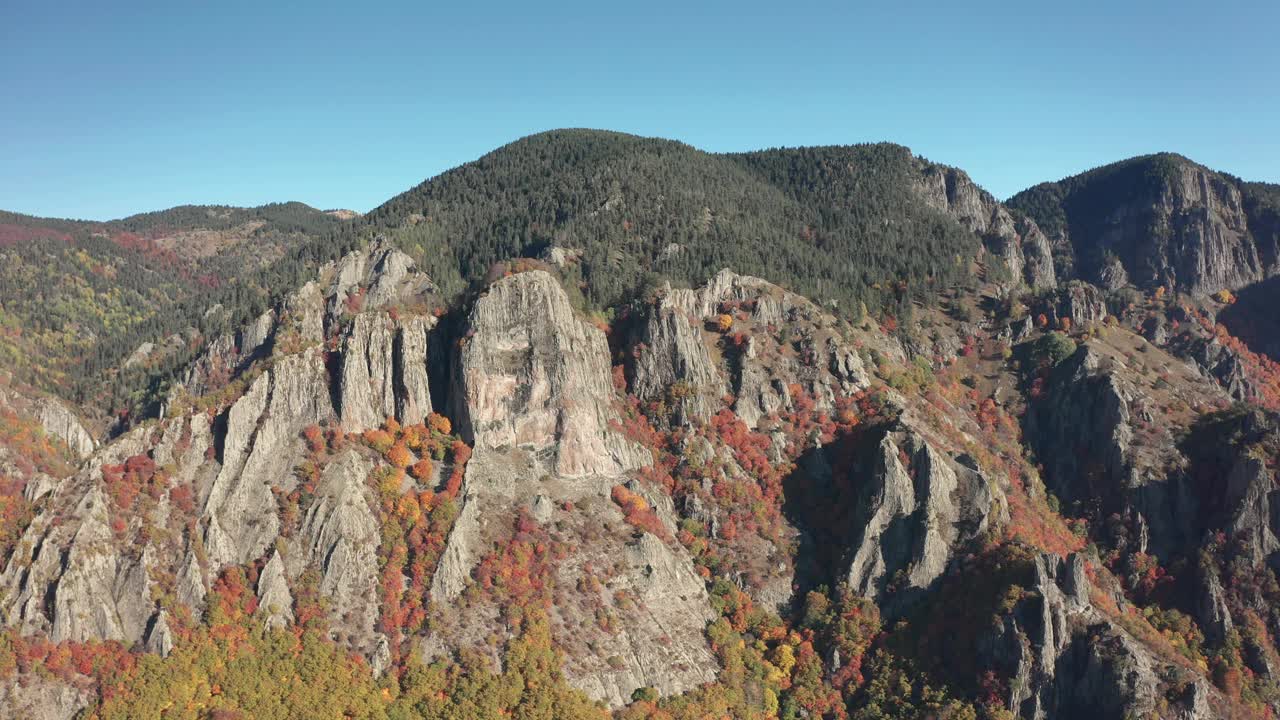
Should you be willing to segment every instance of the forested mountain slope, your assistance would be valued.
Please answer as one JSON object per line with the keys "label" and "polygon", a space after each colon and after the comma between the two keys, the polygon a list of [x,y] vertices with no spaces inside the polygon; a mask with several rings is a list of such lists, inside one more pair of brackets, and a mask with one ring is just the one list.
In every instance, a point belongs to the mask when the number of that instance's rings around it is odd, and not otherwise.
{"label": "forested mountain slope", "polygon": [[476,277],[476,270],[510,257],[535,256],[550,245],[577,250],[586,298],[592,308],[609,307],[657,277],[695,285],[727,266],[754,273],[855,310],[859,303],[898,312],[912,300],[928,300],[937,290],[968,278],[978,246],[977,239],[946,215],[921,201],[912,190],[924,164],[905,148],[889,144],[773,151],[736,155],[712,155],[677,142],[596,131],[572,130],[533,135],[428,181],[371,212],[367,219],[374,230],[385,232],[423,260],[425,269],[446,289],[459,289]]}
{"label": "forested mountain slope", "polygon": [[45,219],[0,212],[0,262],[6,270],[0,276],[0,361],[18,378],[86,405],[100,421],[125,398],[113,392],[125,368],[143,368],[157,356],[199,341],[197,334],[186,331],[212,304],[210,297],[278,261],[306,239],[331,233],[341,224],[337,218],[299,203],[285,203],[246,209],[214,206],[187,206],[103,223]]}

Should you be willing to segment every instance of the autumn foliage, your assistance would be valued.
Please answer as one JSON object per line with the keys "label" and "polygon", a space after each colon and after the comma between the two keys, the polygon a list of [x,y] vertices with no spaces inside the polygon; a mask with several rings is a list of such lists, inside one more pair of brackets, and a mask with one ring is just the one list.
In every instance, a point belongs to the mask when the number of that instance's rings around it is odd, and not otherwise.
{"label": "autumn foliage", "polygon": [[615,485],[611,492],[611,498],[622,510],[626,522],[640,530],[654,535],[663,539],[670,539],[670,534],[656,514],[642,496],[621,485]]}

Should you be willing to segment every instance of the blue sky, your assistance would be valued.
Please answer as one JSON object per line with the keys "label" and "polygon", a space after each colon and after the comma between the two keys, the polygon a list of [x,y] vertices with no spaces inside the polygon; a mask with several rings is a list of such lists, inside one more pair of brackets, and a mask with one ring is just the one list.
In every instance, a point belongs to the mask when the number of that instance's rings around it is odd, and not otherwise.
{"label": "blue sky", "polygon": [[1280,56],[1274,47],[1280,2],[1252,2],[1024,2],[701,2],[437,3],[335,4],[67,2],[4,0],[0,13],[0,208],[38,215],[105,219],[187,203],[255,204],[287,200],[366,211],[399,192],[520,136],[555,127],[596,127],[678,139],[710,151],[891,140],[933,160],[962,167],[997,196],[1136,154],[1168,149],[1248,179],[1280,181]]}

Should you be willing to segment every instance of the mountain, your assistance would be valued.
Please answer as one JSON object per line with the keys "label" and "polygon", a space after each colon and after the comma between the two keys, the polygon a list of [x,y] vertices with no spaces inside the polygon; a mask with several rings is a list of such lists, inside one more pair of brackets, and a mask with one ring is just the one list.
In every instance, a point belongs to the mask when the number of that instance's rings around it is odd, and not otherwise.
{"label": "mountain", "polygon": [[[1258,311],[1205,285],[1092,282],[1081,270],[1117,205],[1144,219],[1166,212],[1164,187],[1063,181],[1062,219],[1025,198],[1002,204],[964,174],[888,144],[713,155],[670,141],[571,129],[526,138],[422,184],[358,219],[279,227],[278,253],[206,294],[184,294],[156,333],[190,330],[188,346],[133,367],[124,386],[146,398],[110,430],[94,424],[95,398],[77,402],[22,376],[0,378],[0,704],[7,715],[47,718],[247,717],[526,718],[1267,718],[1280,711],[1280,492],[1280,367],[1224,325],[1226,315]],[[1192,176],[1237,188],[1249,242],[1261,243],[1269,190],[1189,165]],[[1223,237],[1216,209],[1161,247],[1196,258]],[[44,220],[12,245],[49,248],[69,226]],[[185,246],[184,268],[212,267],[247,239],[205,255]],[[1151,243],[1155,225],[1133,224],[1115,238]],[[170,220],[215,224],[207,211],[176,210]],[[119,259],[147,267],[147,255],[128,248]],[[1108,170],[1128,178],[1139,158]]]}
{"label": "mountain", "polygon": [[1247,182],[1209,169],[1178,155],[1166,153],[1129,159],[1056,182],[1040,184],[1014,196],[1007,205],[1034,218],[1055,245],[1060,270],[1112,290],[1130,284],[1148,290],[1161,286],[1201,296],[1224,290],[1235,290],[1275,275],[1280,269],[1280,186]]}
{"label": "mountain", "polygon": [[726,266],[767,277],[803,293],[856,310],[860,301],[876,312],[882,305],[895,313],[967,278],[979,244],[973,234],[931,203],[921,202],[918,188],[937,167],[892,144],[783,150],[716,156],[676,142],[595,131],[569,130],[533,135],[432,179],[376,208],[366,218],[371,232],[385,233],[423,263],[424,269],[448,291],[458,291],[494,263],[514,257],[534,257],[554,245],[574,251],[589,308],[611,307],[656,277],[696,285]]}

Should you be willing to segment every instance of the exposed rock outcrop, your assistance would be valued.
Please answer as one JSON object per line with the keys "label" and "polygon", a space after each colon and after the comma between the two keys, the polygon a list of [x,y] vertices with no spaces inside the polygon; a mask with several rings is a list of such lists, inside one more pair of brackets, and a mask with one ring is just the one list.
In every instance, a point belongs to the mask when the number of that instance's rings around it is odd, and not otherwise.
{"label": "exposed rock outcrop", "polygon": [[342,424],[354,432],[380,426],[385,419],[396,413],[393,365],[393,344],[394,332],[391,319],[381,315],[367,313],[356,316],[344,342],[340,402]]}
{"label": "exposed rock outcrop", "polygon": [[272,628],[279,628],[293,622],[294,616],[292,611],[293,600],[285,573],[284,564],[277,550],[259,574],[257,589],[258,607],[257,614],[263,618],[266,626]]}
{"label": "exposed rock outcrop", "polygon": [[962,170],[938,165],[926,165],[916,188],[926,203],[952,217],[963,226],[983,238],[987,248],[1003,262],[1015,283],[1023,283],[1036,289],[1056,286],[1057,280],[1050,242],[1033,220],[1024,216],[1016,216],[987,192],[976,185]]}
{"label": "exposed rock outcrop", "polygon": [[628,441],[610,426],[618,417],[610,374],[609,353],[603,333],[574,313],[567,296],[554,278],[543,270],[520,273],[494,283],[472,308],[455,373],[455,412],[463,435],[473,440],[476,450],[517,446],[550,453],[554,472],[564,476],[614,475],[650,462],[649,452]]}
{"label": "exposed rock outcrop", "polygon": [[[1000,617],[996,627],[982,643],[978,662],[1012,678],[1006,704],[1025,720],[1065,717],[1123,718],[1128,717],[1220,717],[1208,707],[1210,698],[1221,701],[1214,690],[1180,665],[1159,657],[1093,604],[1084,558],[1076,554],[1064,560],[1054,555],[1035,556],[1032,577],[1028,579],[1022,599]],[[1183,683],[1196,684],[1197,689],[1188,696],[1170,698],[1168,689]]]}
{"label": "exposed rock outcrop", "polygon": [[51,398],[42,398],[38,403],[38,417],[46,433],[63,441],[76,456],[82,459],[88,457],[96,447],[95,441],[76,416],[61,403]]}
{"label": "exposed rock outcrop", "polygon": [[325,467],[316,491],[316,498],[303,519],[300,534],[300,552],[291,570],[291,576],[298,576],[306,566],[321,570],[320,592],[331,602],[333,624],[345,627],[360,638],[364,650],[371,651],[375,648],[373,634],[378,609],[376,588],[378,567],[377,550],[380,540],[378,519],[371,507],[365,480],[372,468],[367,461],[353,451],[348,451]]}
{"label": "exposed rock outcrop", "polygon": [[1056,327],[1061,325],[1064,319],[1069,320],[1073,327],[1084,328],[1103,323],[1109,313],[1105,298],[1099,289],[1091,284],[1073,281],[1058,289],[1054,302],[1050,306],[1047,313],[1049,321]]}
{"label": "exposed rock outcrop", "polygon": [[327,373],[322,358],[313,352],[284,358],[256,380],[245,395],[234,403],[228,414],[221,469],[206,501],[203,515],[207,523],[205,543],[211,567],[217,570],[227,565],[249,562],[261,555],[278,534],[279,528],[275,499],[271,491],[273,484],[291,489],[293,481],[292,470],[303,451],[300,435],[303,428],[333,416]]}
{"label": "exposed rock outcrop", "polygon": [[[698,290],[665,289],[640,327],[634,342],[638,352],[633,370],[632,391],[643,400],[671,400],[677,410],[692,419],[705,420],[719,408],[726,393],[733,396],[733,411],[752,427],[771,414],[793,408],[792,387],[797,387],[811,396],[818,408],[831,409],[836,397],[851,395],[869,385],[869,376],[859,355],[844,338],[840,323],[807,300],[763,280],[723,270]],[[728,331],[718,327],[722,315],[730,323]]]}
{"label": "exposed rock outcrop", "polygon": [[1267,467],[1264,458],[1245,452],[1234,464],[1226,479],[1225,509],[1228,517],[1225,527],[1228,535],[1242,545],[1245,555],[1254,567],[1263,567],[1269,564],[1280,572],[1280,495],[1277,491],[1274,471]]}
{"label": "exposed rock outcrop", "polygon": [[[419,305],[437,291],[430,279],[416,269],[412,259],[380,239],[366,250],[357,250],[319,269],[318,277],[287,296],[278,307],[265,311],[244,327],[213,339],[169,394],[167,408],[183,407],[184,401],[218,391],[239,373],[275,354],[290,354],[319,345],[334,335],[353,347],[350,353],[344,352],[343,370],[357,373],[356,356],[364,361],[366,380],[392,382],[393,373],[400,373],[407,395],[402,398],[410,415],[429,412],[429,400],[424,406],[426,376],[425,361],[419,365],[417,358],[426,356],[426,334],[435,324],[435,318],[413,313],[395,321],[388,317],[385,308],[405,300]],[[385,406],[387,393],[376,393],[375,387],[353,390],[361,404],[343,415],[364,419]],[[391,403],[391,412],[378,416],[377,422],[401,409]],[[344,317],[355,316],[350,328],[344,328]],[[379,361],[394,356],[396,365]]]}
{"label": "exposed rock outcrop", "polygon": [[361,431],[378,427],[389,417],[395,417],[402,422],[412,424],[421,422],[432,411],[427,368],[427,337],[436,320],[416,316],[401,322],[379,313],[363,313],[356,316],[344,341],[340,390],[341,419],[344,427],[351,431]]}
{"label": "exposed rock outcrop", "polygon": [[[992,519],[1003,513],[1002,497],[981,473],[942,454],[910,431],[887,434],[880,441],[870,462],[870,474],[858,507],[850,562],[844,580],[855,592],[876,601],[893,600],[886,605],[891,609],[901,606],[940,577],[956,549],[983,535]],[[890,579],[901,578],[901,582],[889,587]]]}
{"label": "exposed rock outcrop", "polygon": [[162,608],[154,617],[147,631],[143,647],[149,652],[155,653],[165,658],[171,653],[175,643],[174,637],[168,621],[168,612]]}
{"label": "exposed rock outcrop", "polygon": [[[621,514],[608,496],[617,478],[568,478],[545,474],[546,465],[524,449],[478,450],[467,466],[462,510],[454,525],[432,584],[430,598],[447,613],[438,626],[449,629],[429,639],[436,652],[468,645],[489,635],[488,617],[497,611],[483,605],[458,612],[458,598],[472,581],[472,571],[486,553],[510,541],[511,521],[524,509],[552,503],[542,524],[555,539],[574,550],[557,563],[551,579],[562,602],[552,608],[553,635],[560,646],[573,649],[564,671],[570,681],[593,697],[615,707],[626,702],[637,687],[654,687],[664,694],[678,693],[714,679],[716,666],[702,631],[715,615],[703,585],[686,550],[647,533],[639,534],[621,522]],[[612,618],[607,632],[595,623],[583,623],[579,607],[598,607]]]}
{"label": "exposed rock outcrop", "polygon": [[[1188,419],[1184,416],[1166,417],[1157,424],[1155,412],[1167,413],[1146,400],[1143,375],[1126,365],[1123,357],[1099,343],[1090,343],[1062,362],[1052,372],[1043,397],[1028,415],[1028,437],[1044,465],[1046,486],[1069,507],[1096,507],[1102,512],[1128,518],[1144,529],[1132,538],[1138,544],[1129,549],[1161,555],[1200,540],[1201,508],[1187,481],[1187,459],[1179,449],[1174,436]],[[1168,377],[1189,397],[1198,401],[1221,398],[1221,393],[1186,366],[1151,349],[1153,356],[1173,370]]]}
{"label": "exposed rock outcrop", "polygon": [[80,715],[81,711],[88,706],[93,699],[93,693],[86,689],[67,684],[50,677],[18,677],[0,684],[0,716],[30,720],[72,720]]}
{"label": "exposed rock outcrop", "polygon": [[5,623],[18,626],[25,632],[46,632],[53,641],[71,640],[112,639],[128,643],[140,640],[154,610],[149,591],[147,554],[128,556],[114,546],[108,502],[99,488],[92,485],[73,509],[73,522],[57,524],[52,517],[40,516],[26,534],[34,542],[13,557],[0,579]]}
{"label": "exposed rock outcrop", "polygon": [[[623,472],[651,462],[649,452],[625,439],[615,428],[619,418],[609,370],[609,352],[602,333],[575,315],[557,281],[544,271],[529,271],[499,280],[475,303],[455,368],[456,412],[462,431],[475,440],[475,453],[466,468],[461,509],[432,582],[431,599],[439,607],[447,607],[472,581],[472,570],[490,548],[505,543],[513,518],[524,512],[574,551],[559,563],[553,577],[559,593],[577,593],[585,604],[609,609],[624,598],[628,608],[605,632],[595,625],[581,623],[568,606],[553,608],[553,633],[561,645],[585,646],[564,669],[568,679],[593,697],[615,706],[627,702],[636,688],[650,686],[665,694],[678,693],[714,678],[715,670],[702,628],[715,615],[686,550],[651,534],[631,531],[609,497]],[[433,646],[456,647],[483,633],[486,610],[475,609],[440,625],[453,627],[447,637],[435,637]],[[608,583],[584,583],[583,578],[608,567]],[[668,500],[667,534],[675,534]]]}
{"label": "exposed rock outcrop", "polygon": [[[404,254],[378,242],[369,250],[352,253],[238,331],[214,341],[170,398],[168,417],[130,430],[92,455],[78,474],[62,482],[31,482],[27,487],[41,507],[0,578],[0,608],[7,623],[27,632],[46,632],[52,640],[115,639],[166,654],[174,643],[168,613],[174,601],[200,614],[211,584],[225,566],[265,561],[257,586],[263,622],[275,628],[293,621],[291,584],[308,568],[320,571],[320,591],[352,647],[373,657],[380,644],[375,636],[378,524],[366,494],[367,461],[349,453],[328,463],[295,536],[282,536],[283,501],[296,487],[295,468],[309,456],[301,432],[311,424],[336,423],[341,409],[354,414],[351,431],[374,427],[397,413],[412,423],[421,422],[431,408],[427,363],[428,334],[436,319],[424,313],[433,287]],[[240,395],[194,403],[193,393],[237,388],[233,380],[246,387]],[[346,337],[345,347],[329,368],[321,342]],[[134,500],[137,485],[153,481],[145,504]],[[48,416],[65,428],[75,418],[51,411]],[[121,512],[119,502],[127,502],[133,512]],[[397,312],[378,309],[398,302]]]}

